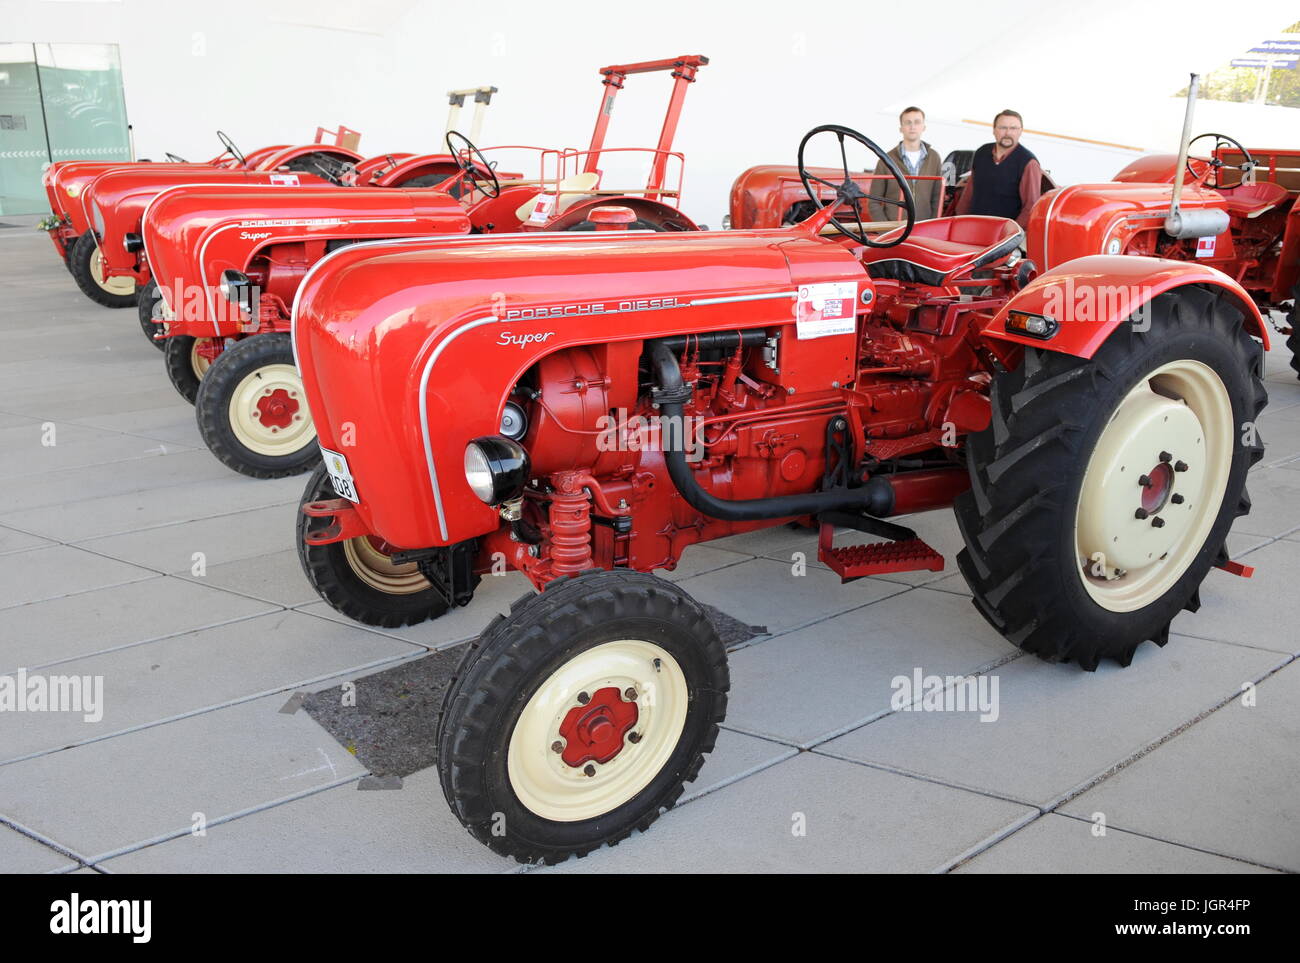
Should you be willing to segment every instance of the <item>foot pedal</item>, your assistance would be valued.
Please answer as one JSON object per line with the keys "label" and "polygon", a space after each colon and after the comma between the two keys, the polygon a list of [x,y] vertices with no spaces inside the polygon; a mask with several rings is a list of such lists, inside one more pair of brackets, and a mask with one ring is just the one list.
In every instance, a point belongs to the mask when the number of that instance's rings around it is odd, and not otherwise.
{"label": "foot pedal", "polygon": [[909,571],[943,571],[945,563],[943,556],[918,537],[901,541],[889,541],[840,547],[832,546],[819,546],[818,558],[846,581],[872,575]]}

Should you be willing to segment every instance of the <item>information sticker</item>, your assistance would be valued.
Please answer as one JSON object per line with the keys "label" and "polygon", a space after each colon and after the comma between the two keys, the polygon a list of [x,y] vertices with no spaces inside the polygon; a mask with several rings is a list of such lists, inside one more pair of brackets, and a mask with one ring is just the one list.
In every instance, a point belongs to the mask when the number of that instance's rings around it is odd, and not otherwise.
{"label": "information sticker", "polygon": [[300,186],[300,180],[297,174],[273,174],[270,175],[270,183],[274,185],[291,186]]}
{"label": "information sticker", "polygon": [[1217,237],[1214,236],[1198,238],[1196,252],[1197,258],[1211,257],[1215,256]]}
{"label": "information sticker", "polygon": [[547,222],[555,208],[557,197],[553,194],[544,193],[537,196],[532,209],[527,219],[527,223],[534,224],[543,224]]}
{"label": "information sticker", "polygon": [[797,335],[800,340],[805,340],[854,332],[856,327],[855,316],[857,292],[857,282],[849,281],[800,285],[798,291],[796,307],[797,316]]}

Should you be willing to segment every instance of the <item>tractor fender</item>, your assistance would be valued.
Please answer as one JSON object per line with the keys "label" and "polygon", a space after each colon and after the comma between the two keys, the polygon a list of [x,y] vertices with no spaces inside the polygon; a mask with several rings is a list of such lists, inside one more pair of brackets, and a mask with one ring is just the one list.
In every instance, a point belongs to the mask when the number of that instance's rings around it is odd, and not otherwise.
{"label": "tractor fender", "polygon": [[638,220],[654,224],[657,228],[675,231],[696,231],[701,230],[693,221],[678,209],[662,202],[640,197],[617,196],[613,197],[596,197],[575,202],[545,225],[544,231],[565,231],[585,222],[593,209],[603,206],[616,206],[630,208],[637,216]]}
{"label": "tractor fender", "polygon": [[[1265,351],[1270,346],[1266,326],[1253,300],[1239,284],[1214,268],[1190,262],[1121,255],[1095,255],[1074,259],[1037,277],[1002,307],[982,330],[983,337],[1090,359],[1115,329],[1158,296],[1174,288],[1190,285],[1222,289],[1242,312],[1247,332],[1262,341]],[[1006,324],[1011,311],[1046,316],[1056,322],[1054,333],[1046,339],[1008,330]]]}
{"label": "tractor fender", "polygon": [[388,187],[401,187],[416,178],[432,175],[453,176],[459,170],[455,158],[448,154],[427,154],[409,156],[400,160],[396,166],[386,171],[372,183],[365,180],[359,181],[359,186]]}

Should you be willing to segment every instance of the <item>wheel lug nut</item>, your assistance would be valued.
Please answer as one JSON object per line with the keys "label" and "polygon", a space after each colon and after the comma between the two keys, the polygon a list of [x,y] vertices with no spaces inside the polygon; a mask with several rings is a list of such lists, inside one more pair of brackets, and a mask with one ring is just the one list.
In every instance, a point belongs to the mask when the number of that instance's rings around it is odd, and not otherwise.
{"label": "wheel lug nut", "polygon": [[564,747],[564,743],[558,740],[553,742],[550,747],[553,752],[558,754],[563,752]]}
{"label": "wheel lug nut", "polygon": [[624,691],[624,696],[627,701],[636,701],[638,697],[637,689],[630,687]]}
{"label": "wheel lug nut", "polygon": [[587,704],[590,700],[590,696],[587,692],[583,691],[578,694],[577,699],[578,703],[583,705]]}
{"label": "wheel lug nut", "polygon": [[589,777],[594,777],[596,770],[594,766],[589,763],[583,770],[585,775]]}
{"label": "wheel lug nut", "polygon": [[1170,501],[1174,504],[1182,504],[1184,501],[1184,497],[1180,494],[1174,493],[1176,494],[1171,495]]}
{"label": "wheel lug nut", "polygon": [[1165,522],[1163,518],[1157,516],[1151,519],[1152,526],[1156,528],[1160,528],[1164,526]]}
{"label": "wheel lug nut", "polygon": [[1150,513],[1143,508],[1139,507],[1135,513],[1135,518],[1141,520],[1146,519]]}
{"label": "wheel lug nut", "polygon": [[1148,475],[1144,474],[1138,478],[1138,484],[1142,487],[1147,488],[1152,487],[1152,481]]}
{"label": "wheel lug nut", "polygon": [[1185,462],[1181,461],[1177,461],[1174,465],[1174,471],[1179,472],[1184,472],[1188,470],[1188,466]]}
{"label": "wheel lug nut", "polygon": [[635,744],[640,742],[642,738],[640,732],[633,732],[628,734],[628,742]]}
{"label": "wheel lug nut", "polygon": [[1159,455],[1159,461],[1163,463],[1169,463],[1172,459],[1172,455],[1166,451],[1162,451]]}

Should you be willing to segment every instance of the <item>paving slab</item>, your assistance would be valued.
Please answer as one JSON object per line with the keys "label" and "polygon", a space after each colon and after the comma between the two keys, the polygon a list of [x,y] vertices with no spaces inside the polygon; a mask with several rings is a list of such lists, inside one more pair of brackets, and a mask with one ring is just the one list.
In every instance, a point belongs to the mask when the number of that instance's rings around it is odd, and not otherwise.
{"label": "paving slab", "polygon": [[1007,831],[1036,812],[1020,805],[808,753],[804,753],[667,813],[647,833],[635,835],[616,846],[544,871],[617,873],[842,872],[927,872],[942,869],[979,844]]}
{"label": "paving slab", "polygon": [[1181,612],[1172,623],[1173,630],[1204,638],[1231,642],[1300,655],[1300,591],[1300,554],[1292,543],[1279,539],[1233,557],[1256,570],[1251,578],[1240,578],[1212,568],[1200,590],[1201,608],[1195,613]]}
{"label": "paving slab", "polygon": [[201,577],[193,576],[189,571],[178,573],[181,578],[214,588],[288,607],[306,606],[321,599],[304,574],[295,547],[284,550],[214,565],[209,561],[205,575]]}
{"label": "paving slab", "polygon": [[52,750],[207,708],[280,690],[289,691],[307,681],[378,666],[411,654],[411,645],[290,611],[279,612],[70,661],[58,666],[48,674],[102,679],[101,718],[88,720],[83,712],[6,713],[0,716],[0,763],[44,750]]}
{"label": "paving slab", "polygon": [[[40,424],[0,430],[0,449],[6,453],[0,464],[0,481],[73,467],[84,468],[134,459],[154,457],[158,454],[159,443],[145,438],[83,427],[69,423],[48,422],[49,429]],[[54,444],[44,443],[52,438]]]}
{"label": "paving slab", "polygon": [[846,611],[906,590],[901,584],[865,579],[843,585],[839,577],[828,570],[809,565],[801,576],[794,574],[792,563],[760,558],[681,580],[678,584],[700,601],[713,605],[751,625],[764,626],[773,634],[790,630],[813,621]]}
{"label": "paving slab", "polygon": [[0,823],[0,873],[10,874],[53,873],[68,871],[81,865],[64,854]]}
{"label": "paving slab", "polygon": [[49,540],[23,532],[8,528],[0,527],[0,555],[42,547],[47,547],[56,544]]}
{"label": "paving slab", "polygon": [[141,567],[95,555],[71,546],[55,545],[0,555],[0,609],[69,595],[108,586],[119,585],[152,577],[155,573]]}
{"label": "paving slab", "polygon": [[1096,835],[1093,822],[1047,813],[957,868],[953,872],[961,874],[1021,873],[1084,874],[1227,874],[1269,873],[1274,871],[1243,861],[1230,859],[1107,827],[1103,835]]}
{"label": "paving slab", "polygon": [[1047,664],[1030,655],[992,670],[989,677],[997,679],[996,716],[987,720],[977,711],[898,711],[821,746],[817,751],[861,762],[880,765],[1047,807],[1190,721],[1286,660],[1286,656],[1261,650],[1174,636],[1163,650],[1149,644],[1140,647],[1130,667],[1121,668],[1107,659],[1095,673],[1085,673],[1072,664]]}
{"label": "paving slab", "polygon": [[0,767],[0,813],[49,838],[54,838],[91,861],[161,838],[190,832],[198,812],[208,822],[288,799],[301,794],[358,778],[364,769],[303,713],[281,714],[284,696],[276,695]]}
{"label": "paving slab", "polygon": [[213,567],[287,549],[296,552],[295,511],[290,505],[277,505],[152,529],[81,541],[77,545],[89,551],[172,574],[190,574],[202,579],[200,572]]}
{"label": "paving slab", "polygon": [[1233,526],[1233,532],[1274,537],[1286,534],[1300,527],[1300,473],[1277,467],[1271,467],[1251,472],[1246,490],[1252,500],[1252,508],[1249,515],[1236,519]]}
{"label": "paving slab", "polygon": [[[223,479],[224,470],[207,450],[186,449],[159,443],[166,451],[150,457],[115,463],[112,471],[95,472],[91,478],[84,469],[57,470],[14,479],[6,484],[5,511],[20,519],[30,510],[50,506],[65,506],[88,500],[144,492],[180,485],[192,485]],[[74,533],[70,538],[85,537]]]}
{"label": "paving slab", "polygon": [[726,725],[800,746],[812,745],[889,711],[895,676],[910,676],[916,666],[941,674],[968,673],[1017,655],[1017,650],[998,635],[962,597],[925,589],[916,589],[734,652],[730,660],[732,686]]}
{"label": "paving slab", "polygon": [[1255,706],[1245,707],[1240,697],[1062,807],[1062,812],[1088,819],[1095,811],[1104,813],[1109,826],[1289,871],[1300,872],[1300,757],[1300,724],[1295,709],[1300,702],[1300,662],[1294,662],[1257,685]]}
{"label": "paving slab", "polygon": [[113,648],[243,619],[277,610],[273,604],[235,596],[205,586],[170,577],[156,576],[142,580],[37,603],[0,609],[0,674],[22,667],[31,669],[90,655]]}

